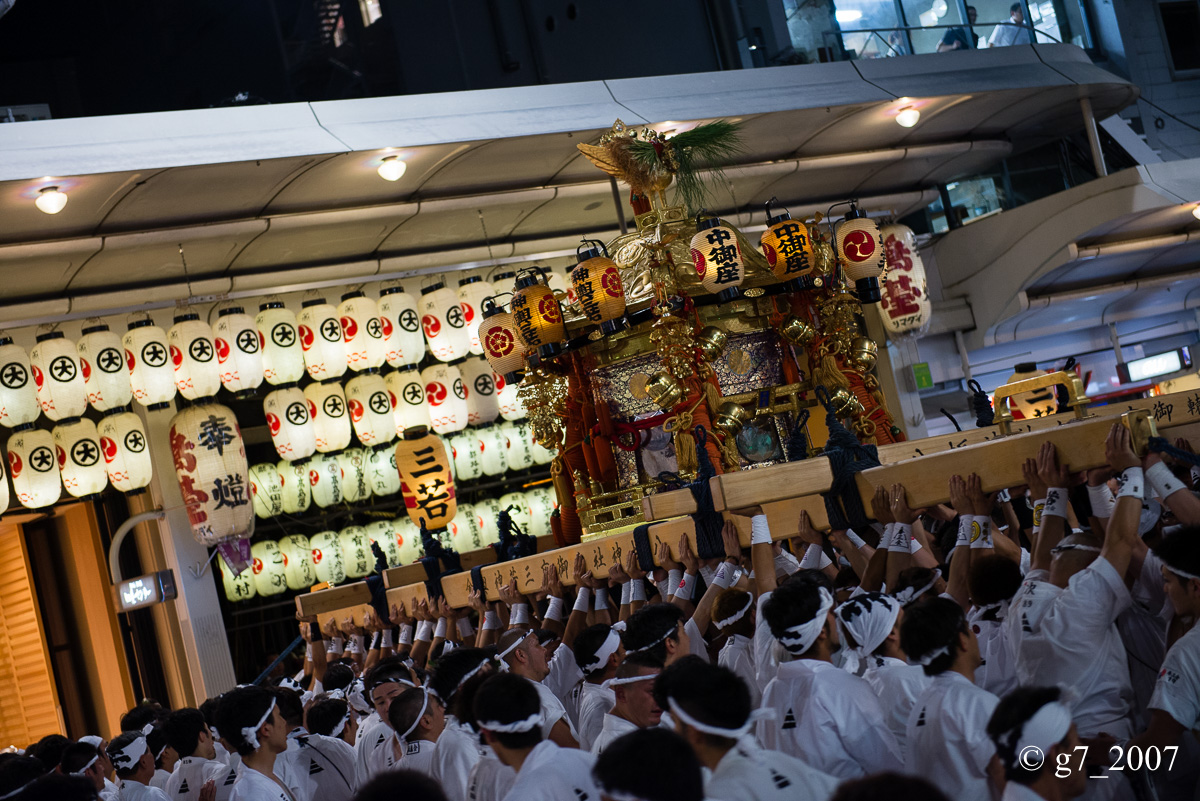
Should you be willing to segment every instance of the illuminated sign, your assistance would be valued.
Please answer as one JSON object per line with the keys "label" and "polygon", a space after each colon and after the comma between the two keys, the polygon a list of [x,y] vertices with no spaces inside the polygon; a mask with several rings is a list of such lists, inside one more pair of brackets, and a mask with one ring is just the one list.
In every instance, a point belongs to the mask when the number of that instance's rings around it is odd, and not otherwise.
{"label": "illuminated sign", "polygon": [[1192,366],[1189,348],[1185,347],[1179,349],[1130,361],[1124,364],[1118,364],[1118,372],[1122,383],[1133,383],[1165,376],[1187,370]]}
{"label": "illuminated sign", "polygon": [[177,591],[172,571],[166,570],[123,581],[114,588],[119,612],[128,612],[153,605],[176,597]]}

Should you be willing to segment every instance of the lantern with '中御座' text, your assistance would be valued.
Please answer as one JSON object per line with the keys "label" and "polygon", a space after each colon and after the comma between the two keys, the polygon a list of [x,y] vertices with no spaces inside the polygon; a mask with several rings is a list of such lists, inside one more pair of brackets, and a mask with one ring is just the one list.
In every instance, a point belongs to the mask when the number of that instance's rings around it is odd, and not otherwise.
{"label": "lantern with '\u4e2d\u5fa1\u5ea7' text", "polygon": [[377,303],[360,291],[352,291],[343,295],[338,310],[346,351],[347,363],[351,370],[358,371],[379,369],[385,361],[386,345],[383,325]]}
{"label": "lantern with '\u4e2d\u5fa1\u5ea7' text", "polygon": [[132,389],[128,370],[126,366],[121,338],[109,329],[108,325],[97,319],[85,321],[81,337],[76,344],[80,367],[83,375],[88,403],[95,409],[102,412],[125,407],[132,401]]}
{"label": "lantern with '\u4e2d\u5fa1\u5ea7' text", "polygon": [[605,335],[616,333],[625,327],[624,317],[626,302],[619,269],[609,256],[603,243],[596,240],[586,240],[577,249],[578,264],[571,273],[571,281],[575,297],[580,309],[590,322],[600,324],[601,332]]}
{"label": "lantern with '\u4e2d\u5fa1\u5ea7' text", "polygon": [[315,571],[316,581],[333,585],[338,584],[346,578],[343,556],[337,533],[332,531],[323,531],[313,535],[310,539],[311,560]]}
{"label": "lantern with '\u4e2d\u5fa1\u5ea7' text", "polygon": [[85,417],[61,422],[53,428],[53,438],[62,482],[68,493],[74,497],[85,498],[97,495],[104,490],[108,482],[102,455],[102,449],[96,425]]}
{"label": "lantern with '\u4e2d\u5fa1\u5ea7' text", "polygon": [[10,428],[24,427],[35,422],[40,414],[40,406],[37,399],[35,385],[31,378],[32,373],[29,358],[24,349],[14,343],[12,338],[5,332],[0,332],[0,424]]}
{"label": "lantern with '\u4e2d\u5fa1\u5ea7' text", "polygon": [[61,331],[49,330],[44,326],[39,328],[36,343],[29,355],[32,375],[39,404],[44,415],[52,421],[58,421],[83,415],[87,408],[87,396],[84,379],[79,366],[77,348],[75,343],[65,338]]}
{"label": "lantern with '\u4e2d\u5fa1\u5ea7' text", "polygon": [[724,303],[741,297],[741,285],[745,279],[745,266],[736,232],[716,216],[700,220],[703,210],[697,216],[697,231],[690,243],[691,256],[698,276],[704,288],[717,296],[717,301]]}
{"label": "lantern with '\u4e2d\u5fa1\u5ea7' text", "polygon": [[483,303],[483,320],[480,327],[479,333],[485,356],[494,373],[510,384],[518,384],[523,378],[527,349],[517,332],[512,312],[505,311],[492,299],[486,299]]}
{"label": "lantern with '\u4e2d\u5fa1\u5ea7' text", "polygon": [[396,437],[396,429],[391,400],[385,380],[374,371],[358,373],[346,383],[345,392],[353,429],[360,443],[366,447],[390,442]]}
{"label": "lantern with '\u4e2d\u5fa1\u5ea7' text", "polygon": [[56,462],[54,438],[49,431],[31,428],[15,432],[7,442],[9,470],[17,500],[25,507],[33,509],[51,506],[60,499],[62,486],[60,475]]}
{"label": "lantern with '\u4e2d\u5fa1\u5ea7' text", "polygon": [[409,516],[419,527],[423,520],[425,527],[431,531],[445,528],[454,517],[457,510],[455,487],[451,474],[450,460],[446,449],[441,441],[427,430],[412,429],[396,445],[396,463],[401,477],[403,498]]}
{"label": "lantern with '\u4e2d\u5fa1\u5ea7' text", "polygon": [[240,399],[248,397],[263,383],[264,373],[262,350],[258,333],[254,321],[241,306],[224,306],[218,310],[218,319],[213,329],[213,342],[217,352],[218,370],[222,385]]}
{"label": "lantern with '\u4e2d\u5fa1\u5ea7' text", "polygon": [[803,221],[793,219],[786,209],[772,215],[771,206],[778,202],[774,197],[766,205],[768,228],[761,234],[760,247],[776,278],[783,283],[783,291],[798,291],[812,287],[810,276],[814,268],[814,252],[809,230]]}
{"label": "lantern with '\u4e2d\u5fa1\u5ea7' text", "polygon": [[201,321],[195,311],[175,315],[173,327],[168,331],[168,340],[174,372],[174,380],[179,394],[189,400],[214,397],[221,387],[220,372],[212,331],[208,324]]}
{"label": "lantern with '\u4e2d\u5fa1\u5ea7' text", "polygon": [[484,351],[479,336],[479,328],[482,321],[482,303],[484,299],[493,295],[494,291],[492,285],[478,276],[470,276],[459,281],[459,286],[457,292],[459,303],[463,313],[469,340],[469,352],[474,355],[482,355]]}
{"label": "lantern with '\u4e2d\u5fa1\u5ea7' text", "polygon": [[304,390],[304,394],[309,403],[309,408],[313,421],[316,450],[322,453],[329,453],[338,451],[348,447],[351,441],[352,431],[347,401],[342,386],[335,379],[324,382],[309,384]]}
{"label": "lantern with '\u4e2d\u5fa1\u5ea7' text", "polygon": [[297,317],[298,332],[306,370],[315,381],[324,381],[343,376],[348,365],[346,344],[343,339],[343,330],[337,309],[320,297],[303,299],[301,311]]}
{"label": "lantern with '\u4e2d\u5fa1\u5ea7' text", "polygon": [[462,308],[455,293],[439,282],[422,288],[419,303],[422,326],[429,350],[438,360],[446,362],[458,360],[467,355],[470,348],[470,340]]}
{"label": "lantern with '\u4e2d\u5fa1\u5ea7' text", "polygon": [[132,317],[128,325],[128,329],[122,340],[129,377],[134,398],[149,410],[159,410],[168,408],[175,395],[174,371],[170,361],[170,351],[166,333],[147,316]]}
{"label": "lantern with '\u4e2d\u5fa1\u5ea7' text", "polygon": [[878,279],[885,267],[884,253],[877,223],[852,204],[851,209],[845,216],[836,231],[837,254],[847,277],[856,282],[856,294],[860,303],[877,303],[882,298]]}
{"label": "lantern with '\u4e2d\u5fa1\u5ea7' text", "polygon": [[130,494],[140,493],[147,487],[152,477],[152,464],[145,430],[140,418],[132,412],[116,412],[105,416],[97,426],[109,482],[118,490]]}
{"label": "lantern with '\u4e2d\u5fa1\u5ea7' text", "polygon": [[426,367],[421,374],[432,428],[437,434],[446,435],[463,430],[468,422],[468,412],[467,393],[458,365],[438,362]]}
{"label": "lantern with '\u4e2d\u5fa1\u5ea7' text", "polygon": [[269,431],[277,452],[281,458],[290,461],[308,459],[316,450],[316,433],[312,418],[310,402],[297,386],[293,385],[273,390],[264,398],[263,407]]}
{"label": "lantern with '\u4e2d\u5fa1\u5ea7' text", "polygon": [[881,319],[890,338],[895,339],[919,336],[928,327],[931,317],[931,302],[928,295],[925,268],[916,247],[915,236],[911,229],[904,225],[892,224],[883,227],[881,234],[887,266],[879,308]]}
{"label": "lantern with '\u4e2d\u5fa1\u5ea7' text", "polygon": [[297,331],[296,316],[279,301],[269,301],[260,305],[260,310],[255,319],[255,324],[258,331],[263,358],[264,376],[267,382],[277,386],[298,382],[305,371],[305,366],[302,347]]}
{"label": "lantern with '\u4e2d\u5fa1\u5ea7' text", "polygon": [[378,305],[381,323],[384,331],[385,359],[391,367],[398,367],[419,363],[425,354],[426,346],[416,299],[404,291],[403,286],[393,282],[385,282],[382,286]]}
{"label": "lantern with '\u4e2d\u5fa1\u5ea7' text", "polygon": [[169,437],[177,478],[194,537],[203,544],[212,545],[228,539],[249,537],[253,531],[254,513],[249,491],[248,466],[241,432],[233,412],[222,404],[208,403],[191,406],[176,414],[170,422]]}
{"label": "lantern with '\u4e2d\u5fa1\u5ea7' text", "polygon": [[534,351],[540,359],[553,358],[562,352],[562,341],[565,337],[565,328],[561,307],[553,292],[547,284],[542,281],[542,268],[532,267],[521,271],[517,279],[512,302],[512,320],[518,336],[529,351]]}

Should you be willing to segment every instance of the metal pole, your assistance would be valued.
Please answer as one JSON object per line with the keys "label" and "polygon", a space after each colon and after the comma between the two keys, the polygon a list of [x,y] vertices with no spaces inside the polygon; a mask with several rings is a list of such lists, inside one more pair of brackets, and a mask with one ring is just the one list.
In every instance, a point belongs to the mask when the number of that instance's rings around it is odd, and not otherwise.
{"label": "metal pole", "polygon": [[161,519],[165,516],[165,512],[160,508],[133,515],[121,525],[114,534],[111,541],[109,551],[110,572],[113,585],[118,585],[122,580],[121,570],[118,559],[120,548],[128,533],[140,523],[150,520]]}
{"label": "metal pole", "polygon": [[972,380],[973,377],[969,361],[969,354],[965,344],[965,341],[961,330],[955,330],[954,332],[956,347],[959,355],[964,378],[963,379],[964,385],[968,382]]}
{"label": "metal pole", "polygon": [[1086,132],[1094,166],[1098,177],[1104,177],[1108,174],[1103,157],[1099,138],[1097,125],[1089,98],[1085,96],[1080,101]]}
{"label": "metal pole", "polygon": [[621,200],[621,196],[615,176],[609,176],[609,178],[614,205],[622,236],[628,232],[626,220]]}

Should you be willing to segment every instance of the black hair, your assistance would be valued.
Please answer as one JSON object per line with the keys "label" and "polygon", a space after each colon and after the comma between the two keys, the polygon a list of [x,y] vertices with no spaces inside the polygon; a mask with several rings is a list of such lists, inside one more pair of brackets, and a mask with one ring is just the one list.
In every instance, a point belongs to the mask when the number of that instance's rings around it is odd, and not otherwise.
{"label": "black hair", "polygon": [[1010,13],[1021,10],[1023,14],[1023,7],[1021,2],[1014,2],[1010,7]]}
{"label": "black hair", "polygon": [[424,713],[429,711],[426,699],[430,692],[422,688],[413,688],[402,693],[393,700],[388,710],[388,722],[398,736],[413,728],[419,713],[422,713],[422,707],[425,707]]}
{"label": "black hair", "polygon": [[[201,711],[206,722],[210,729],[217,727],[216,718],[216,713],[220,700],[221,696],[216,696],[205,700],[199,707],[199,711]],[[180,753],[181,757],[187,755]]]}
{"label": "black hair", "polygon": [[243,728],[254,726],[266,715],[272,704],[274,697],[267,689],[256,686],[236,688],[222,695],[217,710],[217,726],[223,738],[243,757],[254,753],[256,749],[247,742],[242,733]]}
{"label": "black hair", "polygon": [[609,743],[597,758],[593,768],[593,777],[603,793],[619,792],[633,795],[645,801],[703,801],[704,795],[701,766],[693,750],[681,736],[667,729],[654,727],[630,732]]}
{"label": "black hair", "polygon": [[650,646],[651,644],[667,635],[666,639],[672,639],[678,642],[678,627],[684,615],[683,610],[673,604],[659,603],[644,606],[628,618],[622,638],[627,652],[645,648],[644,652],[652,655],[661,661],[665,661],[667,656],[667,648],[664,640]]}
{"label": "black hair", "polygon": [[63,753],[67,747],[73,741],[60,734],[51,734],[44,737],[25,750],[27,755],[39,759],[47,771],[51,771],[60,764]]}
{"label": "black hair", "polygon": [[126,712],[120,719],[120,727],[123,732],[132,731],[140,731],[149,723],[156,723],[162,719],[164,712],[161,706],[154,702],[144,702]]}
{"label": "black hair", "polygon": [[968,589],[972,603],[978,606],[985,606],[1011,599],[1020,587],[1023,580],[1019,564],[1008,557],[998,554],[984,556],[972,556],[970,569],[968,573]]}
{"label": "black hair", "polygon": [[[1200,577],[1200,528],[1188,527],[1164,536],[1154,552],[1169,569],[1174,568]],[[1171,572],[1171,577],[1181,584],[1185,584],[1190,580]]]}
{"label": "black hair", "polygon": [[865,778],[846,781],[841,784],[829,801],[949,801],[943,792],[925,779],[893,772],[886,772]]}
{"label": "black hair", "polygon": [[28,785],[47,771],[41,760],[33,756],[10,753],[0,754],[0,796],[8,795],[18,789]]}
{"label": "black hair", "polygon": [[809,568],[804,568],[791,575],[785,580],[784,584],[794,581],[803,584],[822,587],[828,590],[832,593],[834,589],[833,581],[821,570]]}
{"label": "black hair", "polygon": [[861,579],[851,566],[848,566],[840,568],[833,582],[835,591],[854,587],[860,585]]}
{"label": "black hair", "polygon": [[402,798],[406,801],[447,801],[447,797],[438,782],[427,775],[413,770],[397,768],[380,774],[358,789],[354,797],[354,801],[393,801],[398,798]]}
{"label": "black hair", "polygon": [[789,628],[812,621],[820,608],[821,602],[818,584],[808,580],[792,578],[785,582],[776,589],[762,606],[762,615],[769,627],[773,636],[777,639],[786,635]]}
{"label": "black hair", "polygon": [[56,801],[94,801],[100,797],[93,783],[84,777],[49,772],[28,786],[9,801],[45,801],[50,798]]}
{"label": "black hair", "polygon": [[120,757],[119,753],[128,745],[138,738],[143,736],[140,731],[126,731],[111,740],[106,749],[106,754],[112,762],[117,776],[122,779],[126,779],[132,776],[136,771],[141,758],[128,765],[122,764],[118,766],[117,762]]}
{"label": "black hair", "polygon": [[166,740],[165,731],[165,719],[157,724],[146,736],[148,749],[154,758],[156,770],[162,768],[162,763],[161,754],[169,745]]}
{"label": "black hair", "polygon": [[354,672],[350,667],[344,664],[336,663],[328,666],[322,682],[323,689],[327,692],[335,690],[341,690],[345,691],[354,680]]}
{"label": "black hair", "polygon": [[300,694],[291,689],[279,686],[266,688],[275,697],[281,716],[287,726],[291,729],[301,726],[303,722],[304,710]]}
{"label": "black hair", "polygon": [[[752,702],[749,690],[741,678],[726,668],[709,663],[697,656],[689,655],[666,668],[654,681],[654,697],[660,708],[669,709],[669,699],[673,699],[688,715],[702,723],[720,728],[737,729],[746,723],[752,711]],[[733,738],[704,734],[707,741],[715,747],[733,747],[737,741]]]}
{"label": "black hair", "polygon": [[[932,568],[916,566],[905,569],[898,574],[896,588],[888,588],[890,594],[894,596],[908,589],[916,590],[936,582],[936,572]],[[937,594],[931,586],[924,592]],[[910,604],[918,600],[919,596],[910,600]]]}
{"label": "black hair", "polygon": [[87,742],[78,741],[70,743],[63,752],[60,763],[61,772],[65,774],[73,774],[83,770],[93,759],[99,755],[99,749]]}
{"label": "black hair", "polygon": [[906,610],[900,629],[901,647],[910,660],[918,660],[939,649],[946,648],[946,653],[940,655],[924,666],[924,672],[930,676],[938,675],[950,669],[959,651],[959,635],[969,631],[963,609],[955,602],[946,598],[936,597],[923,599]]}
{"label": "black hair", "polygon": [[[732,616],[742,609],[749,599],[752,607],[754,602],[752,595],[746,591],[731,587],[720,591],[712,603],[710,619],[715,624]],[[751,610],[747,609],[741,618],[729,626],[729,633],[750,636],[754,630],[754,622]]]}
{"label": "black hair", "polygon": [[540,645],[544,647],[555,640],[561,641],[561,633],[549,629],[540,628],[532,630],[537,638]]}
{"label": "black hair", "polygon": [[[598,650],[603,646],[612,630],[611,626],[607,624],[596,624],[586,628],[576,636],[573,646],[573,654],[577,665],[581,670],[594,661]],[[603,675],[608,666],[608,660],[591,670],[585,673],[585,678],[594,679]]]}
{"label": "black hair", "polygon": [[440,660],[428,685],[447,706],[457,709],[455,694],[460,690],[459,686],[465,676],[480,665],[484,661],[489,659],[489,654],[482,648],[456,648]]}
{"label": "black hair", "polygon": [[[473,707],[477,724],[484,728],[483,724],[487,722],[506,724],[522,721],[539,712],[541,707],[539,694],[530,681],[508,672],[502,672],[488,678],[474,696]],[[532,748],[542,741],[541,725],[536,725],[527,732],[512,733],[492,732],[492,736],[504,747],[514,749]]]}
{"label": "black hair", "polygon": [[345,699],[324,697],[315,702],[308,709],[306,715],[306,728],[310,733],[334,737],[333,732],[345,718],[349,707],[348,703]]}
{"label": "black hair", "polygon": [[176,751],[180,758],[193,756],[199,745],[199,735],[207,729],[208,725],[204,715],[199,709],[191,708],[183,708],[170,713],[163,723],[162,729],[167,744]]}
{"label": "black hair", "polygon": [[999,758],[1004,763],[1006,779],[1028,786],[1037,780],[1046,766],[1041,764],[1036,770],[1030,770],[1021,764],[1024,760],[1018,759],[1017,748],[1025,725],[1043,706],[1061,700],[1061,690],[1056,687],[1019,687],[1003,697],[996,706],[986,726],[986,732],[995,744]]}

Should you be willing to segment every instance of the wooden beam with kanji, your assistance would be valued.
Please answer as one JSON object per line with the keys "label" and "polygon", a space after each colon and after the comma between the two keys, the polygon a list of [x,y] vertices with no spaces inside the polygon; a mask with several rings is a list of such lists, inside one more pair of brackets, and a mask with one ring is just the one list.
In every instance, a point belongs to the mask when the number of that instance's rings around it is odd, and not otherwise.
{"label": "wooden beam with kanji", "polygon": [[[390,568],[383,573],[385,588],[402,587],[422,581],[427,577],[423,567],[417,563]],[[461,553],[459,554],[462,567],[467,571],[476,566],[496,563],[496,554],[494,549],[490,547]],[[537,537],[537,553],[551,550],[556,546],[552,535]]]}

